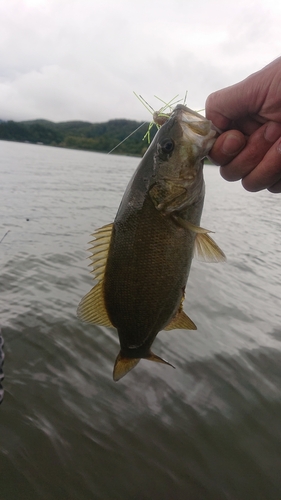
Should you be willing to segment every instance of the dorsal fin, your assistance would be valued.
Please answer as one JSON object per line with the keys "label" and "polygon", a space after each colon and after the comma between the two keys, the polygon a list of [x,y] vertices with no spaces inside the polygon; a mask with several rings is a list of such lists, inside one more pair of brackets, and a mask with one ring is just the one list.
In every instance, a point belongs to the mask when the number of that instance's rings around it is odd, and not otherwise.
{"label": "dorsal fin", "polygon": [[111,223],[97,230],[93,235],[95,239],[89,243],[93,244],[90,250],[92,254],[90,258],[92,261],[91,266],[93,266],[91,273],[93,273],[98,282],[82,299],[78,307],[77,312],[78,317],[82,320],[91,323],[111,327],[113,326],[108,316],[104,302],[103,289],[103,281],[104,275],[112,232],[113,224]]}
{"label": "dorsal fin", "polygon": [[100,228],[92,235],[95,239],[90,242],[92,245],[89,250],[91,252],[91,256],[89,258],[92,262],[88,265],[93,266],[92,274],[94,274],[98,281],[102,280],[104,276],[104,272],[107,260],[108,254],[112,233],[113,222]]}
{"label": "dorsal fin", "polygon": [[77,316],[82,320],[89,323],[102,325],[103,326],[111,327],[113,326],[109,318],[105,307],[103,295],[103,283],[101,280],[97,285],[90,290],[82,299],[78,307],[77,312]]}

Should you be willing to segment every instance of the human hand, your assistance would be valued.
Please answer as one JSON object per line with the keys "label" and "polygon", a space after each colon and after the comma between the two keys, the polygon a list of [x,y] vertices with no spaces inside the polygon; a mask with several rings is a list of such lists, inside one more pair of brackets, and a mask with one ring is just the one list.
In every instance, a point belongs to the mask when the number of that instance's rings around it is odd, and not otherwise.
{"label": "human hand", "polygon": [[223,131],[216,141],[210,153],[210,157],[219,165],[222,177],[229,181],[234,181],[242,179],[242,184],[247,191],[258,191],[266,188],[270,191],[276,193],[281,192],[281,58],[278,58],[266,67],[239,83],[211,94],[206,101],[206,117],[212,121],[216,127]]}

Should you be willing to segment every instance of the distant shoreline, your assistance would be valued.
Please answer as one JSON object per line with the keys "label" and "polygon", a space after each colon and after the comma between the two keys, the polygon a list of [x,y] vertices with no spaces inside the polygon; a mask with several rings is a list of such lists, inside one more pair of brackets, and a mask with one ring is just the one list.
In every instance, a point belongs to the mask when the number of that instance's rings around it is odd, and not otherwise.
{"label": "distant shoreline", "polygon": [[[142,157],[149,146],[146,140],[142,140],[150,124],[124,119],[117,119],[106,122],[93,124],[88,122],[78,121],[61,122],[57,123],[45,120],[38,120],[17,122],[11,121],[4,122],[0,120],[0,140],[14,142],[55,147],[69,149],[103,153],[107,154],[136,129],[139,128],[135,133],[113,151],[112,154],[136,157]],[[156,132],[156,127],[152,127],[150,134],[152,139]],[[209,159],[205,159],[205,163],[212,165],[213,163]]]}
{"label": "distant shoreline", "polygon": [[[72,149],[107,153],[114,148],[129,135],[133,134],[115,150],[113,154],[142,157],[148,146],[148,144],[143,139],[149,124],[125,119],[116,119],[101,123],[93,123],[81,121],[77,121],[61,122],[57,123],[41,119],[36,120],[16,122],[11,120],[7,121],[0,121],[0,140],[51,146]],[[151,131],[151,138],[156,134],[156,126]]]}

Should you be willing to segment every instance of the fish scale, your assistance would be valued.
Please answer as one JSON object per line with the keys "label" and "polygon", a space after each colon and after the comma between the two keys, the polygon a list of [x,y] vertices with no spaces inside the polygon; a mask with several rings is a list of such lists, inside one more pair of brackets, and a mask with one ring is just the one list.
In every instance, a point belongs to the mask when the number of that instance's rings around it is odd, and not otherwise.
{"label": "fish scale", "polygon": [[[114,239],[115,243],[109,251],[104,286],[106,308],[114,326],[118,329],[120,338],[121,346],[125,344],[129,336],[129,343],[141,347],[147,336],[156,335],[161,327],[166,326],[178,308],[182,297],[178,296],[175,304],[174,296],[180,288],[184,287],[186,280],[189,261],[185,263],[186,270],[183,269],[181,252],[186,255],[188,248],[187,230],[175,227],[171,220],[156,210],[151,200],[147,198],[141,212],[131,215],[135,220],[135,233],[134,238],[127,236],[132,234],[123,226],[121,231],[118,230],[118,218],[116,221]],[[114,289],[112,285],[112,276],[114,276]],[[170,266],[173,257],[174,266]],[[123,333],[127,331],[131,333],[127,335]],[[133,225],[129,218],[129,225]],[[191,232],[189,238],[193,238]]]}

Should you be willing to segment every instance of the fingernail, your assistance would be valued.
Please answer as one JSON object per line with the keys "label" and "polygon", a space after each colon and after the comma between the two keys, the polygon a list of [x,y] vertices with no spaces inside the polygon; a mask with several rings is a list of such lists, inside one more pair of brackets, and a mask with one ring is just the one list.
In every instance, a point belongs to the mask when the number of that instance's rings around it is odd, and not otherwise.
{"label": "fingernail", "polygon": [[234,155],[236,154],[244,147],[245,143],[244,139],[238,137],[234,134],[229,133],[226,137],[223,143],[222,149],[223,153],[227,154],[228,155]]}
{"label": "fingernail", "polygon": [[271,122],[270,122],[265,129],[264,134],[264,136],[265,140],[271,143],[273,143],[277,141],[277,140],[281,135],[281,126],[279,123]]}
{"label": "fingernail", "polygon": [[281,153],[281,139],[280,139],[277,144],[277,151],[280,155]]}

